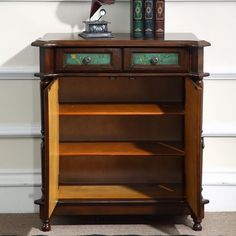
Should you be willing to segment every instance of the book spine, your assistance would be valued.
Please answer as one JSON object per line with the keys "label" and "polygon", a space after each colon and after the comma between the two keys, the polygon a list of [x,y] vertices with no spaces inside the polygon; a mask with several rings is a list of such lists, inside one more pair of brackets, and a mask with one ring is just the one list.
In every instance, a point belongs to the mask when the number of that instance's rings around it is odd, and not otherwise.
{"label": "book spine", "polygon": [[154,0],[144,0],[144,37],[147,38],[154,38]]}
{"label": "book spine", "polygon": [[132,3],[132,7],[131,20],[132,28],[131,33],[132,31],[132,37],[135,38],[143,38],[143,27],[144,29],[143,22],[143,4],[142,0],[133,0]]}
{"label": "book spine", "polygon": [[155,0],[155,32],[155,38],[158,39],[164,39],[165,27],[165,1],[163,0]]}

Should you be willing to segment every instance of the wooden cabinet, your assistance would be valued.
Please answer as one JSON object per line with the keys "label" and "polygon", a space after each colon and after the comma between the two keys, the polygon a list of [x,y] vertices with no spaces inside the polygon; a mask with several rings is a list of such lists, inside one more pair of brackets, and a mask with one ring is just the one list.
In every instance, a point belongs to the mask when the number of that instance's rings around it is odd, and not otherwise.
{"label": "wooden cabinet", "polygon": [[181,214],[191,214],[194,222],[193,230],[201,230],[201,222],[204,216],[204,204],[208,202],[202,199],[201,191],[202,167],[202,141],[201,137],[203,77],[208,75],[203,72],[203,47],[211,45],[207,42],[198,40],[191,34],[167,35],[165,41],[151,40],[132,40],[125,34],[116,35],[111,39],[101,39],[85,40],[71,34],[48,34],[43,39],[35,41],[31,45],[40,47],[40,73],[36,74],[41,80],[42,132],[42,198],[34,202],[40,205],[40,218],[42,219],[44,231],[50,230],[50,218],[55,214],[104,215]]}

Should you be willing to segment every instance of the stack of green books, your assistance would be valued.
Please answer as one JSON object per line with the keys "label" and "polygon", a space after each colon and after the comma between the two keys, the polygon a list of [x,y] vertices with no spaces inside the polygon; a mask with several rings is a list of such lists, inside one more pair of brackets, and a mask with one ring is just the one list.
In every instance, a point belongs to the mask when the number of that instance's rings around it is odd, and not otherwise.
{"label": "stack of green books", "polygon": [[164,39],[164,7],[165,3],[164,0],[131,0],[131,35],[133,38],[140,39],[144,38],[145,39]]}

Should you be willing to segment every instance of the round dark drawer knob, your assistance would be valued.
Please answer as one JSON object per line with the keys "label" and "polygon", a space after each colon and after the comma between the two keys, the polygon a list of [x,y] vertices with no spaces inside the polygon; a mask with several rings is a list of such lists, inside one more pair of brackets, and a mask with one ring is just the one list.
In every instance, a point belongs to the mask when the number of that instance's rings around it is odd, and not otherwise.
{"label": "round dark drawer knob", "polygon": [[151,60],[151,64],[155,65],[158,64],[159,59],[157,58],[159,57],[153,57]]}
{"label": "round dark drawer knob", "polygon": [[90,63],[92,60],[92,58],[88,56],[84,58],[83,57],[82,63],[86,65]]}

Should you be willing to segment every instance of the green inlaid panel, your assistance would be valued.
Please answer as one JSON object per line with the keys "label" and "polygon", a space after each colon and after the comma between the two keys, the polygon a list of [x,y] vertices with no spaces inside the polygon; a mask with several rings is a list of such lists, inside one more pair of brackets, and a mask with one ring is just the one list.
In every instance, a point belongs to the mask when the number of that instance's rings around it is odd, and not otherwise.
{"label": "green inlaid panel", "polygon": [[132,61],[133,65],[152,65],[152,59],[154,58],[158,58],[158,61],[157,65],[178,65],[179,63],[179,54],[177,53],[133,53],[132,56]]}
{"label": "green inlaid panel", "polygon": [[[111,63],[111,54],[109,53],[66,53],[65,56],[65,64],[70,65],[86,65],[84,64],[91,65],[110,65]],[[90,62],[86,63],[85,64],[83,60],[87,58],[91,58]]]}

